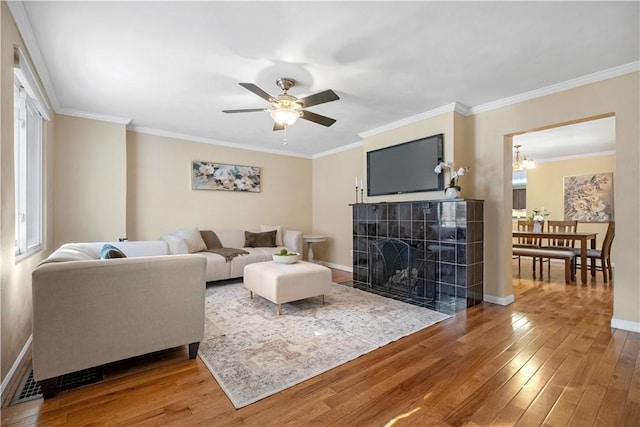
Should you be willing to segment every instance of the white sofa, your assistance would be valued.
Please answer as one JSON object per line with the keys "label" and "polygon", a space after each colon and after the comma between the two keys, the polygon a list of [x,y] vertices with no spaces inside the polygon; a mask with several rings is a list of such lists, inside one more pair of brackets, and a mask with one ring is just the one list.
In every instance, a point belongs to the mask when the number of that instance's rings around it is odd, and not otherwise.
{"label": "white sofa", "polygon": [[167,234],[161,237],[169,245],[169,253],[174,254],[197,253],[207,258],[207,264],[205,277],[207,282],[243,277],[244,267],[252,263],[272,260],[272,255],[284,248],[302,254],[303,236],[301,231],[283,229],[282,234],[282,245],[273,247],[245,247],[245,230],[213,230],[224,248],[235,248],[245,250],[248,254],[238,256],[228,261],[222,256],[215,253],[198,251],[194,252],[190,251],[189,246],[181,237],[174,234]]}
{"label": "white sofa", "polygon": [[128,258],[98,260],[103,243],[64,244],[32,272],[33,336],[32,355],[34,378],[41,383],[45,399],[55,395],[55,380],[57,376],[156,351],[188,344],[190,358],[196,358],[198,346],[204,335],[205,259],[199,255],[167,255],[168,249],[166,242],[160,241],[114,243]]}

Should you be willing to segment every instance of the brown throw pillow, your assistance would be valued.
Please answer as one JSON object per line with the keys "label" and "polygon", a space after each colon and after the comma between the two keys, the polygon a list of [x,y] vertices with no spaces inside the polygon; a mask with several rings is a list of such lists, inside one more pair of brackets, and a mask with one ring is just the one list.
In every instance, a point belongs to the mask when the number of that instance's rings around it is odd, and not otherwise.
{"label": "brown throw pillow", "polygon": [[223,247],[216,233],[211,230],[200,230],[201,235],[206,245],[207,249],[217,249]]}
{"label": "brown throw pillow", "polygon": [[271,231],[256,233],[245,231],[245,247],[276,247],[275,243],[277,230]]}

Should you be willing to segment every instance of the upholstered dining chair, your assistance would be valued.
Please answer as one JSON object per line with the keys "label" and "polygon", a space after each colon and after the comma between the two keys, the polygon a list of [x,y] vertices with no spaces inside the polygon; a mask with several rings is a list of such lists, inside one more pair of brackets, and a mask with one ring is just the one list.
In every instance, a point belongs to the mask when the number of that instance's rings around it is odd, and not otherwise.
{"label": "upholstered dining chair", "polygon": [[[600,250],[596,249],[588,249],[587,252],[588,262],[591,263],[591,260],[596,260],[596,265],[591,269],[592,276],[595,276],[595,271],[603,271],[604,284],[608,282],[608,279],[612,281],[612,268],[610,254],[615,233],[615,221],[609,221],[606,233]],[[574,270],[575,272],[580,265],[580,249],[573,249],[576,253],[576,257],[574,260]]]}
{"label": "upholstered dining chair", "polygon": [[[578,220],[547,220],[548,232],[553,233],[575,233],[577,230]],[[547,245],[542,246],[544,248],[565,249],[569,249],[573,250],[575,247],[575,240],[571,239],[553,238],[547,238]],[[540,269],[541,268],[540,274],[542,275],[542,266],[543,262],[548,262],[548,276],[550,276],[550,258],[545,259],[541,259]]]}
{"label": "upholstered dining chair", "polygon": [[[513,243],[513,248],[527,248],[529,247],[536,248],[541,246],[541,239],[537,238],[525,237],[518,237],[515,243]],[[533,221],[525,220],[517,220],[517,231],[533,231],[534,225]],[[513,259],[517,258],[518,262],[519,274],[521,269],[521,256],[515,255],[511,258]],[[532,257],[533,267],[533,272],[535,276],[536,257]],[[544,224],[543,222],[541,231],[544,231]],[[540,261],[542,262],[542,258]]]}

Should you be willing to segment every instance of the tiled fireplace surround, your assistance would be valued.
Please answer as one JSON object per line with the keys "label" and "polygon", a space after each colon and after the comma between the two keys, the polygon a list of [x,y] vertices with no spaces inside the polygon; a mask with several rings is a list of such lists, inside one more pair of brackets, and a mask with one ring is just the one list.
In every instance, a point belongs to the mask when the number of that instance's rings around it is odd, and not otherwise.
{"label": "tiled fireplace surround", "polygon": [[361,203],[351,205],[353,210],[353,286],[360,289],[451,314],[482,302],[483,296],[483,201],[467,199],[403,202]]}

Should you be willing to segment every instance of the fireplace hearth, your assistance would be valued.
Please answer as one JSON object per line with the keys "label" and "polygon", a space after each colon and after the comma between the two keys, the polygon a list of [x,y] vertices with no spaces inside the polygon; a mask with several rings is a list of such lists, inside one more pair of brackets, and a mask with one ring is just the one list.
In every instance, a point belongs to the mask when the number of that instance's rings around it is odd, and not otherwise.
{"label": "fireplace hearth", "polygon": [[466,199],[412,202],[361,203],[353,205],[353,286],[360,289],[451,314],[482,302],[483,296],[483,201]]}

